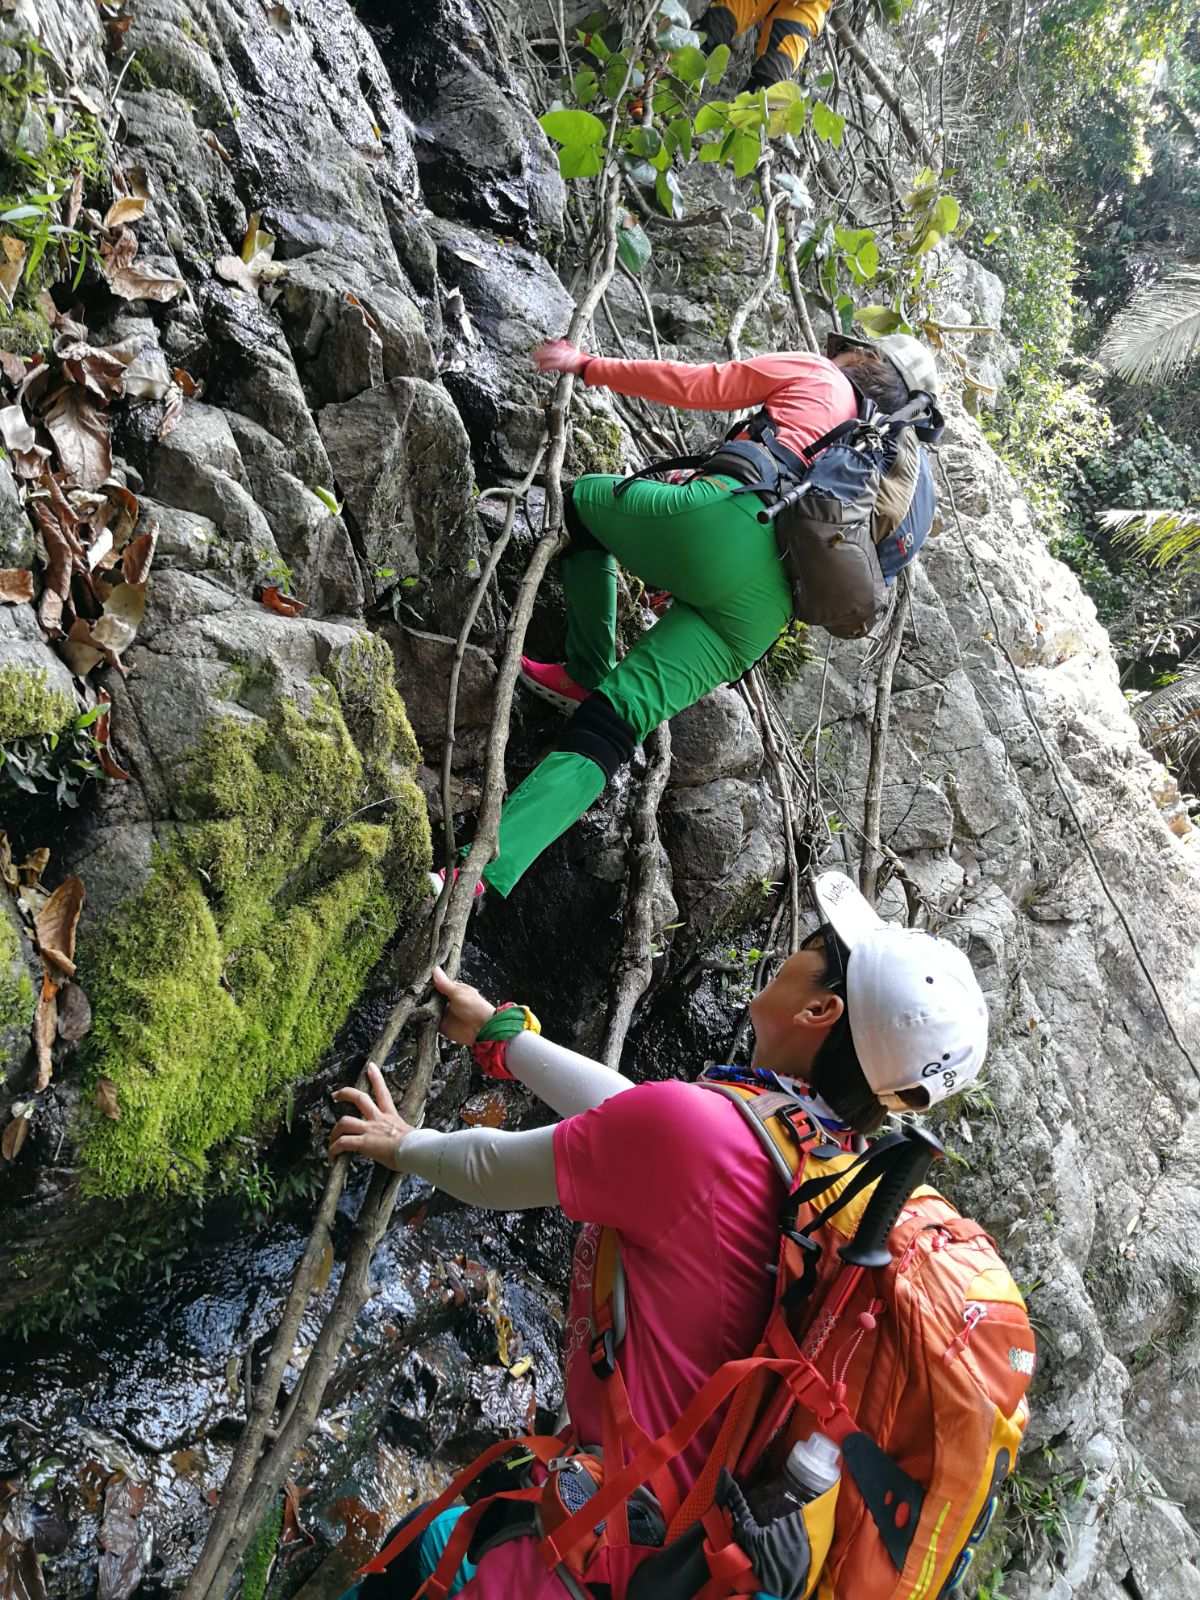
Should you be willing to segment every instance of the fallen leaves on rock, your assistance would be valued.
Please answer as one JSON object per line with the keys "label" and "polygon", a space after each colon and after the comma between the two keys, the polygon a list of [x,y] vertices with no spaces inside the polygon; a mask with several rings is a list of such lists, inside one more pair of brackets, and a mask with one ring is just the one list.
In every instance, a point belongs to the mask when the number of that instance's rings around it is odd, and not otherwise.
{"label": "fallen leaves on rock", "polygon": [[106,1117],[114,1121],[120,1121],[121,1114],[116,1086],[110,1079],[103,1077],[97,1081],[94,1098],[97,1109]]}
{"label": "fallen leaves on rock", "polygon": [[13,604],[32,601],[34,594],[33,572],[28,569],[9,569],[0,569],[0,603]]}
{"label": "fallen leaves on rock", "polygon": [[287,595],[276,585],[264,586],[260,594],[260,601],[267,609],[286,617],[297,617],[307,608],[303,603],[291,596]]}
{"label": "fallen leaves on rock", "polygon": [[[129,781],[130,775],[117,761],[112,751],[110,741],[110,711],[106,708],[97,720],[94,728],[98,760],[107,777],[116,781]],[[100,703],[106,707],[112,706],[108,692],[101,688],[98,692]]]}
{"label": "fallen leaves on rock", "polygon": [[99,1563],[98,1600],[130,1600],[139,1587],[152,1550],[153,1536],[151,1527],[141,1522],[148,1495],[147,1487],[122,1474],[117,1474],[110,1482],[105,1494],[104,1509],[98,1537],[101,1552]]}
{"label": "fallen leaves on rock", "polygon": [[183,280],[137,261],[138,240],[127,227],[122,226],[111,243],[107,241],[100,246],[101,269],[112,292],[125,300],[145,299],[165,303],[175,299],[185,286]]}
{"label": "fallen leaves on rock", "polygon": [[74,384],[67,384],[58,388],[43,407],[42,418],[58,452],[63,469],[73,482],[86,489],[96,488],[108,477],[112,466],[111,438],[107,414],[82,388]]}
{"label": "fallen leaves on rock", "polygon": [[20,283],[24,271],[26,255],[25,242],[10,235],[0,235],[0,302],[7,308],[11,308],[15,292]]}
{"label": "fallen leaves on rock", "polygon": [[78,983],[70,982],[63,985],[58,995],[57,1031],[59,1039],[69,1044],[78,1043],[89,1033],[92,1025],[92,1012],[88,996]]}
{"label": "fallen leaves on rock", "polygon": [[31,1498],[18,1482],[9,1481],[0,1485],[0,1597],[4,1600],[46,1600],[47,1591],[35,1548]]}

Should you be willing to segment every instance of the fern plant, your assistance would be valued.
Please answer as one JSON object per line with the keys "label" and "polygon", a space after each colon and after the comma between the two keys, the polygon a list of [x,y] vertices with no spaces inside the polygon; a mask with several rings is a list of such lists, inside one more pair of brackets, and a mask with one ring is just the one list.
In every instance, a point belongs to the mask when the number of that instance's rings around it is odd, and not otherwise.
{"label": "fern plant", "polygon": [[1136,553],[1148,559],[1152,565],[1160,567],[1177,560],[1193,560],[1200,545],[1200,507],[1175,509],[1114,509],[1106,511],[1101,518],[1102,527],[1120,542],[1131,544]]}
{"label": "fern plant", "polygon": [[1101,361],[1121,377],[1136,383],[1154,383],[1177,373],[1200,354],[1200,266],[1188,265],[1176,268],[1164,278],[1139,290],[1113,323],[1100,350]]}
{"label": "fern plant", "polygon": [[1175,680],[1151,693],[1134,708],[1134,716],[1146,744],[1180,771],[1191,767],[1200,755],[1200,661],[1184,664]]}

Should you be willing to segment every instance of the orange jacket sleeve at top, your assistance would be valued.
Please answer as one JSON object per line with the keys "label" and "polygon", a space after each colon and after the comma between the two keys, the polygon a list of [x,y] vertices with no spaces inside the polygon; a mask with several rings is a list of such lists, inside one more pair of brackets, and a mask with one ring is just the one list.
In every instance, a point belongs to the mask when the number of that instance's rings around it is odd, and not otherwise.
{"label": "orange jacket sleeve at top", "polygon": [[803,365],[815,361],[825,365],[824,359],[802,352],[770,354],[737,361],[697,364],[669,361],[590,358],[584,376],[586,384],[684,409],[732,411],[763,404],[780,388],[803,377]]}

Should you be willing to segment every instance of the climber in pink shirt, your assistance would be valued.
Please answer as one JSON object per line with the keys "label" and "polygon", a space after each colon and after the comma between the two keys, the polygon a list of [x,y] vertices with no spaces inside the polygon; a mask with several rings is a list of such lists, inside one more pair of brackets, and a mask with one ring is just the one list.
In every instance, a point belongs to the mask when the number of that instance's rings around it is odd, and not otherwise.
{"label": "climber in pink shirt", "polygon": [[[588,808],[648,733],[722,683],[735,681],[764,655],[793,617],[793,598],[772,527],[757,520],[765,501],[730,475],[715,470],[679,483],[592,473],[577,480],[565,496],[565,523],[571,541],[561,564],[567,613],[565,665],[522,659],[522,679],[529,688],[572,717],[564,738],[509,797],[501,815],[497,857],[484,869],[483,881],[505,897],[538,855]],[[727,411],[764,408],[780,444],[796,455],[857,414],[860,393],[890,414],[905,405],[916,371],[909,362],[909,346],[932,367],[932,359],[914,339],[894,335],[877,349],[867,341],[841,340],[833,359],[805,352],[769,354],[722,364],[607,359],[590,355],[563,340],[551,341],[533,352],[541,372],[574,372],[585,384],[684,409]],[[616,637],[618,563],[652,589],[669,591],[674,604],[617,662]]]}

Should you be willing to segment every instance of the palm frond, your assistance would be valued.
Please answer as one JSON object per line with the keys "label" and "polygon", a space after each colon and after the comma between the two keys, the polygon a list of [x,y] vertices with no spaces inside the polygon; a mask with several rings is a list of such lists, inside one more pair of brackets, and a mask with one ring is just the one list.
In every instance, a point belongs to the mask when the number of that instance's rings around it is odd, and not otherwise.
{"label": "palm frond", "polygon": [[1152,383],[1175,373],[1200,354],[1200,268],[1186,265],[1136,292],[1130,302],[1115,318],[1101,347],[1100,360],[1120,376],[1134,383]]}
{"label": "palm frond", "polygon": [[1184,666],[1175,681],[1152,693],[1134,707],[1133,714],[1146,744],[1155,751],[1180,766],[1189,765],[1200,753],[1200,664],[1191,663]]}
{"label": "palm frond", "polygon": [[1191,556],[1200,546],[1200,507],[1162,509],[1112,509],[1101,514],[1101,526],[1119,542],[1131,544],[1137,554],[1148,558],[1152,565],[1161,567],[1179,559]]}

